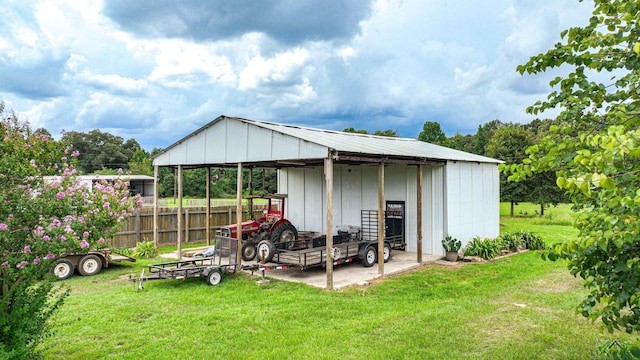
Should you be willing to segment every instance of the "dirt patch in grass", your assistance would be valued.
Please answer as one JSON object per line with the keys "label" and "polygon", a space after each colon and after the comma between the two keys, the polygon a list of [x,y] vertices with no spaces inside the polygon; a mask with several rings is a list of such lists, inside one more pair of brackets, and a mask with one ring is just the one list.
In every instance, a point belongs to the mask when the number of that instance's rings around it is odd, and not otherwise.
{"label": "dirt patch in grass", "polygon": [[561,293],[579,290],[582,289],[581,280],[570,275],[566,269],[557,270],[549,272],[547,276],[543,278],[535,280],[528,286],[526,288],[528,291],[544,293]]}

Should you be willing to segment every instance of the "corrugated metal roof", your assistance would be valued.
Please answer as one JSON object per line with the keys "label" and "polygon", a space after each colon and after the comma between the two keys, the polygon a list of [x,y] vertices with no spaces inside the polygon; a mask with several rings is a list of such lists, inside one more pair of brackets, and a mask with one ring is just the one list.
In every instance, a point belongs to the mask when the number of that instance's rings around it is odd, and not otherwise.
{"label": "corrugated metal roof", "polygon": [[[198,165],[208,164],[208,160],[196,159],[195,155],[200,154],[202,158],[215,154],[219,155],[222,148],[231,146],[229,150],[235,155],[244,147],[257,146],[253,144],[226,143],[225,132],[216,144],[208,144],[199,137],[208,137],[207,133],[224,121],[241,123],[249,127],[253,126],[296,139],[302,142],[326,148],[322,153],[327,154],[331,151],[337,151],[340,156],[346,154],[367,157],[377,157],[384,156],[411,159],[423,159],[441,162],[446,160],[491,163],[502,163],[502,161],[420,141],[416,139],[387,137],[344,132],[275,123],[221,115],[219,117],[164,149],[153,157],[154,165],[169,166],[181,164]],[[299,152],[294,151],[284,156],[278,156],[271,158],[265,156],[264,161],[292,160],[291,156]],[[220,164],[229,162],[227,160],[216,159],[213,163]],[[236,159],[232,161],[252,162],[248,159]],[[313,159],[321,159],[327,155],[323,155]],[[209,149],[209,146],[215,146],[216,150]]]}
{"label": "corrugated metal roof", "polygon": [[417,157],[440,160],[448,160],[493,163],[501,163],[502,161],[495,159],[436,145],[410,138],[399,138],[369,135],[336,131],[273,123],[240,118],[229,118],[251,124],[320,145],[342,152],[375,155]]}

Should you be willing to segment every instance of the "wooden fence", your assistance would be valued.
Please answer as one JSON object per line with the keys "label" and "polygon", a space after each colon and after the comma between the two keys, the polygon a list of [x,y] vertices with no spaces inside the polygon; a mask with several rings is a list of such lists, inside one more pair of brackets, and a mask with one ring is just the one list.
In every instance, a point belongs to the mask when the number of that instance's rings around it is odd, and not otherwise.
{"label": "wooden fence", "polygon": [[[153,241],[153,207],[143,207],[133,216],[124,221],[120,230],[113,239],[108,242],[110,246],[118,248],[130,248],[135,247],[137,242]],[[182,215],[183,221],[183,244],[194,243],[206,243],[206,207],[184,207]],[[159,209],[158,228],[158,244],[161,246],[177,244],[178,225],[177,208],[169,208],[163,207]],[[211,236],[215,235],[216,230],[225,225],[236,223],[236,206],[231,206],[211,208]],[[254,205],[254,218],[261,217],[267,205]],[[246,209],[243,213],[243,221],[252,218]]]}

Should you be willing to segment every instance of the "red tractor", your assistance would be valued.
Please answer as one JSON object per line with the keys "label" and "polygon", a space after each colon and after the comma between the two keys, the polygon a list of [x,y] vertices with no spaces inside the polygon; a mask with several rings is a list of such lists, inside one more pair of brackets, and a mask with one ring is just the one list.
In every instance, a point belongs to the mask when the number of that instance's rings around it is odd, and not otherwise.
{"label": "red tractor", "polygon": [[[291,222],[284,218],[285,203],[286,195],[280,194],[255,195],[249,197],[251,213],[253,210],[253,199],[258,198],[264,198],[268,199],[268,206],[262,218],[246,221],[242,223],[242,259],[245,261],[251,261],[258,255],[260,260],[267,262],[272,259],[277,249],[289,249],[295,247],[298,240],[298,232]],[[221,235],[226,237],[237,238],[237,225],[233,224],[220,228]],[[278,206],[278,210],[272,210],[274,206]]]}

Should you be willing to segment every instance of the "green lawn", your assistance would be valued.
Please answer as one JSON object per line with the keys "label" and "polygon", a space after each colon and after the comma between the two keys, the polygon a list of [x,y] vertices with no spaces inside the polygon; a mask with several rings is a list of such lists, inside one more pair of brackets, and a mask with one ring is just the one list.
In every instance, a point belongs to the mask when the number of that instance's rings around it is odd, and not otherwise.
{"label": "green lawn", "polygon": [[[138,274],[141,268],[154,260],[110,268],[95,277],[74,277],[64,282],[73,291],[54,321],[55,335],[47,340],[45,354],[48,359],[122,358],[127,359],[198,359],[211,358],[234,359],[327,359],[342,358],[377,359],[590,359],[598,345],[610,340],[631,341],[628,335],[603,333],[598,326],[575,314],[574,308],[584,294],[579,281],[570,276],[561,263],[545,262],[535,252],[527,252],[493,262],[452,267],[429,265],[416,272],[388,279],[374,286],[330,292],[299,284],[273,280],[267,285],[257,285],[255,279],[243,274],[225,277],[220,285],[211,287],[201,280],[169,280],[146,283],[146,291],[136,291],[133,284],[125,280],[127,274]],[[549,243],[576,235],[569,225],[545,224],[537,218],[502,217],[501,224],[505,230],[527,229],[538,233]],[[559,208],[558,218],[566,216],[567,209]]]}

